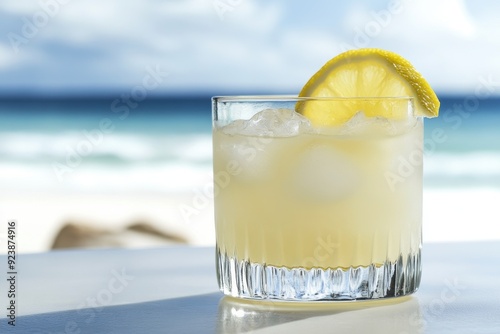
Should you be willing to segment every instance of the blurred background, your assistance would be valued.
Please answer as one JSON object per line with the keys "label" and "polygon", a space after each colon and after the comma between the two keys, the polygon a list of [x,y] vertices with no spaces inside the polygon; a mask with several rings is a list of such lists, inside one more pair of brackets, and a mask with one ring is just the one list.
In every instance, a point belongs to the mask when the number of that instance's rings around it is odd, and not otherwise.
{"label": "blurred background", "polygon": [[[405,56],[427,79],[442,101],[440,118],[426,121],[424,215],[424,240],[428,242],[500,239],[500,213],[495,209],[500,200],[500,100],[496,97],[500,92],[500,22],[497,17],[500,3],[493,1],[428,0],[352,1],[342,3],[330,1],[198,0],[172,1],[149,0],[141,1],[52,0],[26,1],[3,0],[0,6],[0,222],[3,227],[10,218],[18,221],[18,247],[21,252],[40,252],[52,249],[83,247],[148,247],[186,243],[192,245],[214,245],[213,200],[211,193],[211,96],[230,94],[297,94],[305,82],[330,58],[348,49],[367,47],[385,48]],[[0,235],[5,240],[6,226]]]}

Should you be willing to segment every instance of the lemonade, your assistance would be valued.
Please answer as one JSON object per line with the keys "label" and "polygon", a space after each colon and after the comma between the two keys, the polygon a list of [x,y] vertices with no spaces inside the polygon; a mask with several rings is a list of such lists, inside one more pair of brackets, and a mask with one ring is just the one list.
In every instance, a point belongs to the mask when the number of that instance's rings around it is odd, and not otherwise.
{"label": "lemonade", "polygon": [[[325,272],[330,269],[368,268],[393,267],[399,260],[405,269],[420,261],[421,229],[422,173],[421,159],[414,157],[422,153],[422,121],[413,117],[411,122],[390,122],[382,119],[368,120],[361,115],[352,120],[358,124],[347,123],[332,133],[324,133],[310,125],[307,119],[289,109],[279,108],[260,111],[249,120],[214,128],[214,175],[231,175],[219,188],[215,204],[217,245],[220,260],[233,262],[235,272],[247,267],[273,268],[302,269],[304,274],[313,270]],[[400,164],[411,160],[417,161],[403,181],[398,182]],[[259,101],[247,101],[247,105],[260,105]],[[277,133],[272,134],[270,128],[278,128]]]}
{"label": "lemonade", "polygon": [[[361,97],[303,96],[327,92],[330,86],[320,81],[344,69],[335,63],[326,66],[306,84],[299,97],[221,97],[213,99],[214,126],[213,131],[215,214],[217,246],[217,271],[220,289],[226,294],[246,298],[292,300],[343,300],[380,298],[405,295],[417,291],[421,276],[422,212],[422,172],[423,114],[434,112],[433,105],[423,111],[421,93],[397,97],[383,96]],[[366,57],[355,64],[354,68],[364,70]],[[403,93],[411,92],[411,84],[404,89],[392,84]],[[376,55],[375,60],[385,66],[384,60]]]}

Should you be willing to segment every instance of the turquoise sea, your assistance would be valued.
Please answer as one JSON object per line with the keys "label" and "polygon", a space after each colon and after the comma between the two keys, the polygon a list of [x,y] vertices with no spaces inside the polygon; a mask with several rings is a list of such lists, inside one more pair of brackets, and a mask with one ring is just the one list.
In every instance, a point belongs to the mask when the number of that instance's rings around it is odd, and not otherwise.
{"label": "turquoise sea", "polygon": [[175,192],[187,190],[196,185],[199,177],[211,172],[211,133],[210,98],[168,99],[150,99],[134,105],[122,103],[113,105],[114,98],[93,99],[58,99],[12,100],[0,102],[0,188],[14,190],[47,190],[51,191],[66,190],[101,192],[141,191],[150,192]]}
{"label": "turquoise sea", "polygon": [[[72,98],[4,99],[0,101],[0,190],[5,191],[30,190],[55,191],[62,190],[112,192],[130,191],[167,193],[188,192],[210,175],[212,159],[211,146],[211,97],[149,98],[137,104],[128,103],[112,98]],[[500,99],[479,99],[468,96],[441,97],[441,114],[438,119],[425,119],[425,186],[435,188],[500,187]]]}

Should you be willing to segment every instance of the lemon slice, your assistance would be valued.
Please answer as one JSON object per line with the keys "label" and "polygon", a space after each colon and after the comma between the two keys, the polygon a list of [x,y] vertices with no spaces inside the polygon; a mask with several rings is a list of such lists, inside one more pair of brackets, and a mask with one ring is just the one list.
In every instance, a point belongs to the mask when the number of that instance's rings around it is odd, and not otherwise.
{"label": "lemon slice", "polygon": [[433,117],[438,116],[440,103],[436,95],[428,83],[407,60],[395,53],[379,49],[365,48],[345,52],[328,61],[320,70],[311,77],[300,92],[299,97],[311,97],[319,99],[308,99],[298,102],[296,106],[297,111],[307,117],[316,125],[325,126],[338,125],[343,123],[362,110],[366,116],[379,116],[396,119],[407,117],[408,111],[408,99],[403,97],[414,97],[414,116]]}

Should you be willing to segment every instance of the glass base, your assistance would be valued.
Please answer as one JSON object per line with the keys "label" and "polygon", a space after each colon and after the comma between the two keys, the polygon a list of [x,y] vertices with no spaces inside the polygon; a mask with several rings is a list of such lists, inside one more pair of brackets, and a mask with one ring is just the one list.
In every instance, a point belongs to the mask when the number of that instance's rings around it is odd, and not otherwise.
{"label": "glass base", "polygon": [[415,292],[419,287],[421,276],[421,249],[405,258],[401,255],[396,262],[386,262],[380,265],[360,266],[356,267],[331,269],[315,268],[310,269],[278,267],[236,259],[228,256],[217,249],[216,253],[217,271],[219,287],[224,294],[236,297],[255,299],[297,301],[360,300],[404,296]]}

